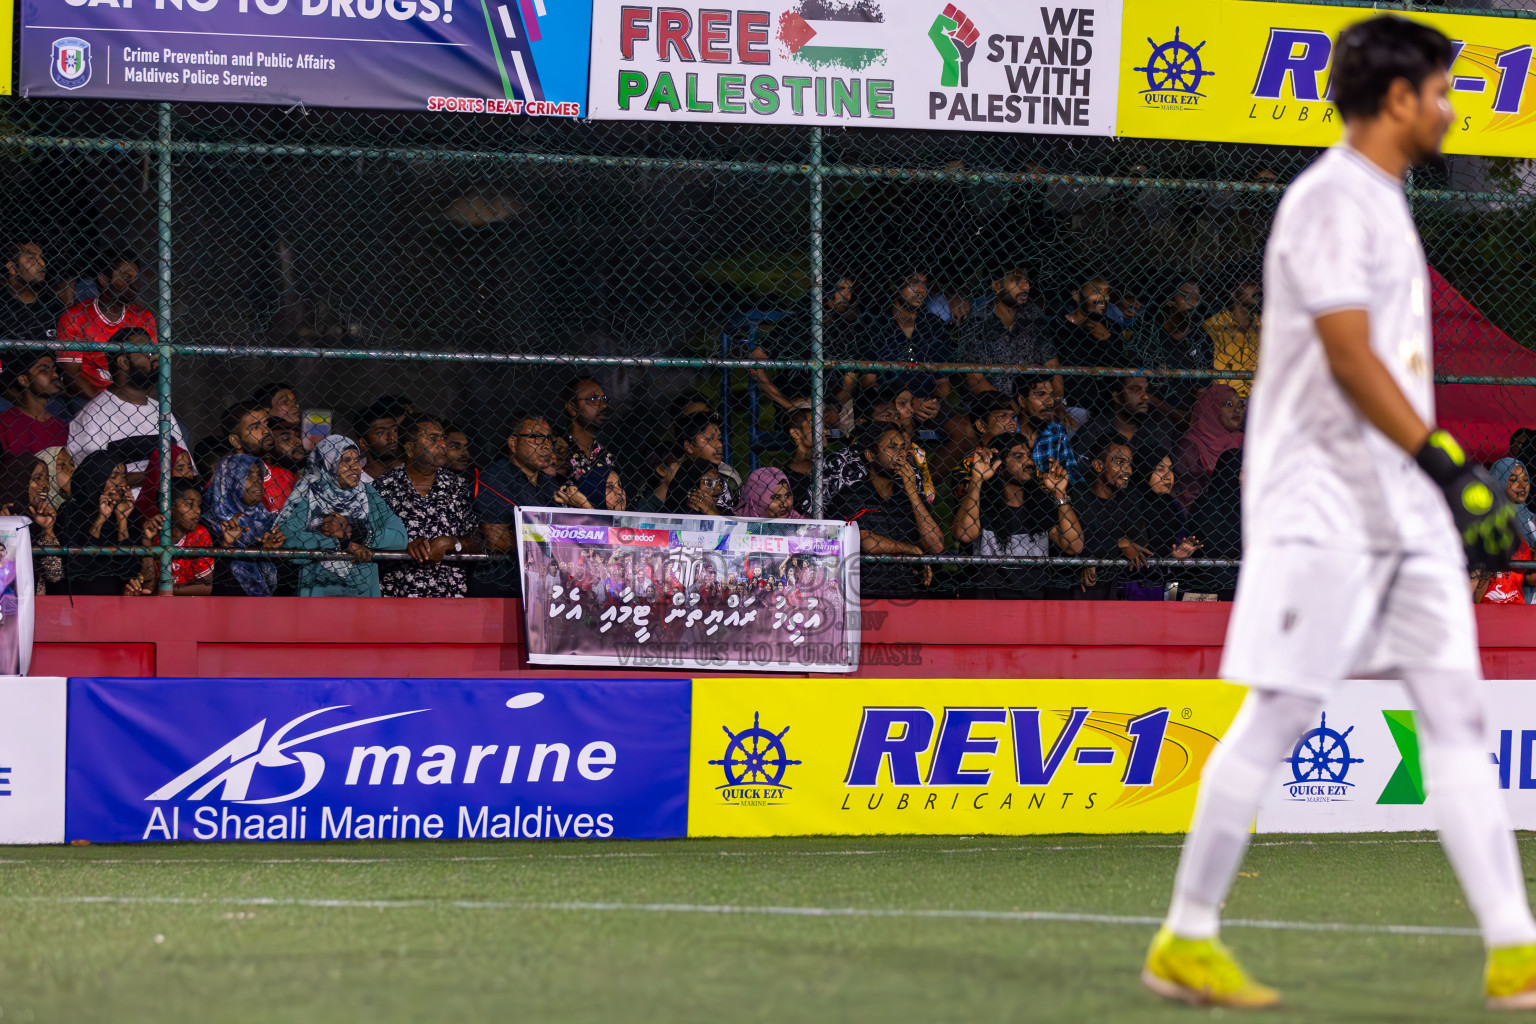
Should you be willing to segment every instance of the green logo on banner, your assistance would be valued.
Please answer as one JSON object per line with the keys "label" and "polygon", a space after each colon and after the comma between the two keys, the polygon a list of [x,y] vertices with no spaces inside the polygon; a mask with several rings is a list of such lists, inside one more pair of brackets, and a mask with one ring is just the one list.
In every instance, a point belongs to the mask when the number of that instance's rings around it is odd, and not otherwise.
{"label": "green logo on banner", "polygon": [[1377,800],[1377,804],[1424,804],[1425,795],[1414,716],[1412,710],[1383,710],[1383,715],[1401,756],[1401,760]]}

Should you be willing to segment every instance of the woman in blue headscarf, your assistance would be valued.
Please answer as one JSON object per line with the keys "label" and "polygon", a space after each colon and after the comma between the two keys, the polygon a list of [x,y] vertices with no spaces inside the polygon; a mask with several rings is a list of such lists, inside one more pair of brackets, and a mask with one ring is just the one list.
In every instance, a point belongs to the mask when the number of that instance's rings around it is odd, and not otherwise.
{"label": "woman in blue headscarf", "polygon": [[292,549],[331,549],[348,554],[348,559],[301,562],[298,577],[298,596],[380,597],[379,568],[369,560],[373,550],[405,550],[409,538],[402,522],[371,485],[361,481],[364,462],[355,441],[334,433],[322,439],[308,455],[304,472],[284,505],[277,524]]}
{"label": "woman in blue headscarf", "polygon": [[[273,528],[277,516],[264,506],[264,466],[257,457],[243,453],[226,455],[214,470],[204,504],[203,520],[222,546],[274,550],[283,546],[284,536]],[[273,562],[220,559],[218,563],[228,562],[234,585],[222,579],[221,565],[217,564],[213,595],[272,596],[278,581]]]}

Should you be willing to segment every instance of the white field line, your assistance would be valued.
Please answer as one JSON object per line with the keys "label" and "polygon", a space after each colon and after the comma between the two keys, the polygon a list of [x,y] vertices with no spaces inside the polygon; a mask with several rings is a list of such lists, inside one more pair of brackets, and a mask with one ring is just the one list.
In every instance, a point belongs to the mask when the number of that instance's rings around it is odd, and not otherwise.
{"label": "white field line", "polygon": [[[253,897],[144,897],[103,895],[64,897],[9,897],[4,902],[56,905],[199,906],[227,906],[320,909],[445,909],[456,910],[654,913],[826,918],[980,920],[1018,923],[1035,922],[1154,926],[1163,923],[1159,917],[1064,912],[787,906],[756,906],[668,903],[492,901],[423,899],[377,900]],[[1225,927],[1288,931],[1435,936],[1476,937],[1480,933],[1474,928],[1420,925],[1230,919],[1223,922]]]}
{"label": "white field line", "polygon": [[[1182,849],[1182,839],[1171,842],[1128,845],[1110,844],[992,846],[928,849],[923,848],[866,850],[778,850],[770,849],[723,851],[677,849],[668,851],[615,851],[574,854],[536,854],[531,852],[508,855],[457,856],[333,857],[240,858],[236,857],[94,857],[83,855],[77,859],[0,858],[0,865],[29,865],[47,867],[82,867],[96,865],[119,865],[214,864],[235,867],[253,865],[336,864],[516,863],[529,861],[609,859],[831,857],[958,855],[989,853],[1063,853],[1120,850]],[[1251,841],[1250,847],[1438,844],[1438,838],[1413,838]],[[1536,842],[1536,834],[1518,836],[1520,842]]]}

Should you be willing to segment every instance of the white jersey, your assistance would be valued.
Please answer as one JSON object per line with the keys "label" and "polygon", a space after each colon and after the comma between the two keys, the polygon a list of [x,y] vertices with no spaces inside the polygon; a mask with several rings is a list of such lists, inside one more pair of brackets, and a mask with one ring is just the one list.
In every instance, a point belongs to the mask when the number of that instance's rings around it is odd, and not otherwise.
{"label": "white jersey", "polygon": [[1243,508],[1245,546],[1291,540],[1357,551],[1444,551],[1459,547],[1444,499],[1412,459],[1365,420],[1333,379],[1312,318],[1334,311],[1359,308],[1368,312],[1371,346],[1424,421],[1434,423],[1430,302],[1426,261],[1401,184],[1360,154],[1342,144],[1329,150],[1297,177],[1279,204],[1265,253],[1264,302],[1258,367],[1249,406],[1245,440]]}

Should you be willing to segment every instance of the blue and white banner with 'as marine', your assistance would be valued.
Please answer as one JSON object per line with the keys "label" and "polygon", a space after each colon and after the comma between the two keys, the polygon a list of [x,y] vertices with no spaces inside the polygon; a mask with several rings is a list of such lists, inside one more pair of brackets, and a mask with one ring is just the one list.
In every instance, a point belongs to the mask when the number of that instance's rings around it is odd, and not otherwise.
{"label": "blue and white banner with 'as marine'", "polygon": [[68,751],[65,832],[67,839],[98,842],[223,840],[663,838],[686,835],[691,682],[685,681],[335,679],[69,679]]}

